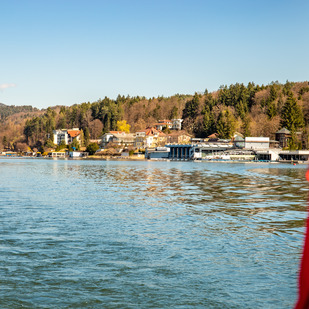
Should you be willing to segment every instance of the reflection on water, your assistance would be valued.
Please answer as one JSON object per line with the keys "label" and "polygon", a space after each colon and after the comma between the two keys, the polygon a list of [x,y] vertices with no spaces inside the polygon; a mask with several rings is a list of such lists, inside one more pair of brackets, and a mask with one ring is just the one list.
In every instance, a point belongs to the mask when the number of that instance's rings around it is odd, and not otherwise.
{"label": "reflection on water", "polygon": [[1,307],[29,307],[56,308],[60,307],[119,308],[164,308],[168,307],[199,308],[290,308],[296,297],[297,272],[306,215],[307,185],[305,178],[306,167],[285,165],[257,164],[223,164],[183,162],[137,162],[42,160],[0,160],[1,181],[0,198],[1,253],[0,289],[7,292],[0,302]]}

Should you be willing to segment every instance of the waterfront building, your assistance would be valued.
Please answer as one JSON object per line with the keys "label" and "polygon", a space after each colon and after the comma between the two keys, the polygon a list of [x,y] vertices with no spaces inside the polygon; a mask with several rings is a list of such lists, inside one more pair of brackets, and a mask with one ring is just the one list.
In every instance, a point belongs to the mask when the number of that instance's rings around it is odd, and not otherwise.
{"label": "waterfront building", "polygon": [[59,152],[53,151],[55,152],[49,152],[48,155],[49,157],[54,158],[64,158],[68,155],[67,154],[66,152]]}
{"label": "waterfront building", "polygon": [[173,160],[189,160],[194,158],[194,147],[190,144],[182,144],[184,145],[178,144],[170,144],[166,145],[170,150],[169,158]]}
{"label": "waterfront building", "polygon": [[156,160],[169,159],[170,157],[170,148],[166,147],[157,147],[154,149],[147,148],[145,154],[145,158],[148,159]]}
{"label": "waterfront building", "polygon": [[269,144],[270,142],[269,137],[245,137],[245,149],[255,149],[253,150],[260,149],[269,149]]}
{"label": "waterfront building", "polygon": [[271,149],[260,150],[256,151],[256,159],[259,161],[279,161],[280,157],[280,153],[281,149],[275,148]]}
{"label": "waterfront building", "polygon": [[72,128],[74,129],[65,129],[53,130],[53,143],[57,145],[59,145],[63,142],[67,145],[72,143],[75,138],[80,144],[80,135],[81,131],[77,128]]}
{"label": "waterfront building", "polygon": [[279,142],[279,146],[282,148],[284,148],[288,146],[288,141],[291,137],[291,132],[285,128],[283,128],[281,129],[275,133],[275,139]]}
{"label": "waterfront building", "polygon": [[70,151],[69,153],[69,157],[72,158],[77,158],[88,157],[89,153],[88,152],[74,151]]}
{"label": "waterfront building", "polygon": [[281,150],[279,153],[279,161],[282,162],[289,161],[287,162],[293,161],[309,162],[309,151],[307,150]]}
{"label": "waterfront building", "polygon": [[[275,140],[279,142],[279,147],[283,148],[287,148],[289,145],[289,141],[292,136],[292,133],[288,130],[285,128],[283,128],[281,129],[275,133]],[[300,132],[295,132],[296,136],[296,138],[299,140],[297,141],[301,141],[302,133]]]}
{"label": "waterfront building", "polygon": [[245,146],[245,141],[244,137],[241,133],[235,132],[234,137],[233,135],[233,140],[235,147],[242,148],[246,147]]}

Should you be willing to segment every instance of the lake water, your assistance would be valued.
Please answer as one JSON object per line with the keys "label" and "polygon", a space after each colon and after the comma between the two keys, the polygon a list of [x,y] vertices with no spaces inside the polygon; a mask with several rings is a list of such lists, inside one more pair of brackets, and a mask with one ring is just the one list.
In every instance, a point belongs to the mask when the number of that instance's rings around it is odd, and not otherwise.
{"label": "lake water", "polygon": [[306,214],[308,185],[305,179],[306,166],[301,165],[173,162],[136,162],[22,159],[0,159],[0,308],[238,308],[291,308],[296,300],[297,276],[302,245]]}

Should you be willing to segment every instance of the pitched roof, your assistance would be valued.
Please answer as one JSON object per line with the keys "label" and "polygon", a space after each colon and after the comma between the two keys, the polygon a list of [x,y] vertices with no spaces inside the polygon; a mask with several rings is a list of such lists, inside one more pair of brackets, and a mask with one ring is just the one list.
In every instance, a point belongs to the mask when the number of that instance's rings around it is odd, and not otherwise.
{"label": "pitched roof", "polygon": [[211,139],[215,138],[218,138],[218,133],[214,133],[210,135],[209,134],[208,138],[213,138]]}
{"label": "pitched roof", "polygon": [[146,129],[145,132],[147,136],[161,133],[162,132],[152,127],[150,127]]}
{"label": "pitched roof", "polygon": [[67,130],[67,133],[73,138],[78,137],[76,136],[80,135],[81,131],[79,130]]}
{"label": "pitched roof", "polygon": [[285,128],[283,128],[276,132],[277,133],[281,134],[279,133],[283,134],[282,133],[286,134],[290,134],[291,132]]}
{"label": "pitched roof", "polygon": [[234,138],[236,136],[242,137],[243,139],[244,135],[238,132],[235,132],[234,134]]}
{"label": "pitched roof", "polygon": [[135,134],[133,133],[124,133],[126,134],[119,133],[121,134],[116,133],[112,135],[116,136],[115,137],[122,139],[127,139],[134,138],[135,136]]}

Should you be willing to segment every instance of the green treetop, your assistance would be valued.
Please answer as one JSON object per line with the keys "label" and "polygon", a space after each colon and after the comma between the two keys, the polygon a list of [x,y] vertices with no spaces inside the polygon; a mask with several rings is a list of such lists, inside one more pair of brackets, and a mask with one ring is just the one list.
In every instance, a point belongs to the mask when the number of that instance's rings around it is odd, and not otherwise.
{"label": "green treetop", "polygon": [[283,105],[281,117],[281,126],[284,127],[292,132],[296,132],[296,130],[303,127],[304,125],[304,120],[302,111],[295,98],[291,92],[290,92],[286,101],[284,105]]}

